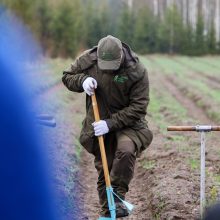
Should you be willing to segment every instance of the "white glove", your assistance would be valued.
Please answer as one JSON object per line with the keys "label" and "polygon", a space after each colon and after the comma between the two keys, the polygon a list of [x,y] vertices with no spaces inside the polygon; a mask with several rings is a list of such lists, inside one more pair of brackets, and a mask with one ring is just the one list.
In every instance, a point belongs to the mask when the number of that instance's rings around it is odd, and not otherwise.
{"label": "white glove", "polygon": [[101,120],[100,121],[92,123],[93,127],[94,127],[95,135],[96,136],[100,136],[105,134],[109,132],[109,129],[106,122],[107,121]]}
{"label": "white glove", "polygon": [[94,94],[94,89],[98,88],[97,87],[97,82],[94,78],[90,77],[89,77],[85,79],[82,85],[85,92],[90,96]]}

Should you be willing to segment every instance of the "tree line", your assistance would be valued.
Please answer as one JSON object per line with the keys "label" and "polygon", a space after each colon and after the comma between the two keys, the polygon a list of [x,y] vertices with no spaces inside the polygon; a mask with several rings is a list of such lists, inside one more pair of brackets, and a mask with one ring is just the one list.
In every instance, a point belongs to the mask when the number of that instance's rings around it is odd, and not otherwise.
{"label": "tree line", "polygon": [[163,19],[154,16],[152,11],[146,6],[136,9],[129,8],[126,4],[121,4],[107,0],[106,1],[100,0],[93,1],[91,0],[64,0],[60,1],[46,0],[2,0],[4,5],[12,11],[23,20],[26,25],[30,28],[43,47],[45,54],[54,57],[58,56],[69,57],[74,57],[78,52],[96,45],[100,38],[110,34],[129,44],[133,50],[139,53],[163,53],[178,54],[193,55],[216,54],[220,54],[220,43],[216,41],[216,35],[213,21],[208,30],[205,30],[203,17],[199,12],[198,14],[196,27],[193,28],[190,23],[183,23],[182,19],[175,5],[167,9]]}

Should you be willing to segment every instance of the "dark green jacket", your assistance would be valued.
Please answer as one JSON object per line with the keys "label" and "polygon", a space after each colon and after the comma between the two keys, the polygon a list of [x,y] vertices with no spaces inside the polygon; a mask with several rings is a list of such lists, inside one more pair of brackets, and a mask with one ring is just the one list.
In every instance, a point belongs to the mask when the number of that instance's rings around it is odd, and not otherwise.
{"label": "dark green jacket", "polygon": [[[100,115],[101,119],[106,120],[109,130],[113,132],[117,131],[121,131],[132,139],[136,144],[138,152],[139,153],[147,147],[152,142],[152,132],[148,129],[145,117],[149,100],[149,84],[147,72],[143,65],[140,62],[136,55],[127,45],[123,43],[123,51],[125,56],[124,61],[118,71],[104,71],[99,69],[97,63],[97,46],[91,49],[86,51],[79,57],[75,61],[68,70],[63,71],[63,82],[69,90],[76,92],[84,92],[82,84],[85,79],[90,76],[97,80],[98,87],[96,90],[97,101],[99,106]],[[86,117],[83,122],[83,127],[80,136],[80,142],[89,152],[93,153],[94,133],[92,125],[94,121],[93,111],[91,103],[91,98],[87,94],[86,99],[86,110],[87,112]]]}

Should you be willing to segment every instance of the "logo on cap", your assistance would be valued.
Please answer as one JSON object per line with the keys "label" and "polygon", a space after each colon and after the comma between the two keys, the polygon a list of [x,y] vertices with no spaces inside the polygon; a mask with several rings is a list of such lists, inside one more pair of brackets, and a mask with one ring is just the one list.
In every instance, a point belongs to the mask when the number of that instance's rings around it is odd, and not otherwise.
{"label": "logo on cap", "polygon": [[114,59],[113,54],[111,52],[107,51],[103,51],[101,55],[101,59],[107,61],[115,60]]}

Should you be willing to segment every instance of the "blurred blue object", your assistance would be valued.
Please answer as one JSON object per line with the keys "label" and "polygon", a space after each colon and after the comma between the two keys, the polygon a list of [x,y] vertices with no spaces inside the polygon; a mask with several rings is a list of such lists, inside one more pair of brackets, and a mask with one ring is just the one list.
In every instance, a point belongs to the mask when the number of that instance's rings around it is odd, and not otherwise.
{"label": "blurred blue object", "polygon": [[25,69],[22,68],[22,63],[35,59],[40,50],[37,47],[33,42],[30,37],[27,38],[28,33],[14,17],[10,17],[4,9],[0,7],[0,28],[1,32],[0,37],[0,219],[5,220],[51,220],[58,219],[52,192],[48,174],[48,165],[45,161],[45,156],[42,150],[43,147],[38,138],[37,132],[32,115],[31,116],[30,101],[27,97],[24,85],[28,85],[28,81],[25,76]]}
{"label": "blurred blue object", "polygon": [[203,220],[219,220],[220,218],[220,204],[219,202],[210,207],[206,210],[205,216]]}

